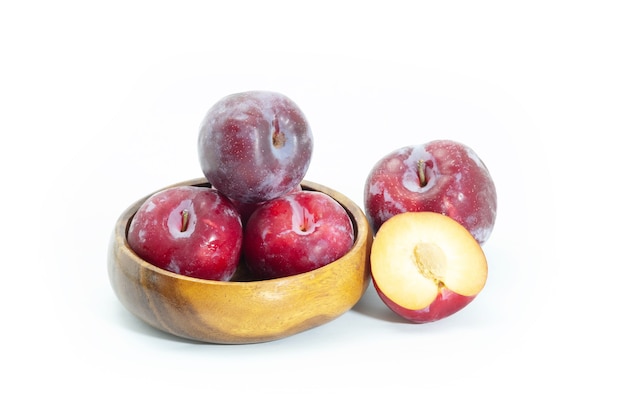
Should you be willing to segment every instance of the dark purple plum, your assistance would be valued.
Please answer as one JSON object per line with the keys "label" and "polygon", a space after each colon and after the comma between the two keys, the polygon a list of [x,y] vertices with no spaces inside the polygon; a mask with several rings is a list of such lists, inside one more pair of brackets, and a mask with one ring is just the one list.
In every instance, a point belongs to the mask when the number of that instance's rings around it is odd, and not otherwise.
{"label": "dark purple plum", "polygon": [[274,199],[291,191],[303,180],[310,164],[313,147],[313,139],[309,124],[304,114],[292,100],[279,93],[268,91],[249,91],[228,95],[220,100],[211,107],[202,121],[198,141],[198,150],[201,167],[206,179],[218,190],[232,200],[244,203],[257,203]]}

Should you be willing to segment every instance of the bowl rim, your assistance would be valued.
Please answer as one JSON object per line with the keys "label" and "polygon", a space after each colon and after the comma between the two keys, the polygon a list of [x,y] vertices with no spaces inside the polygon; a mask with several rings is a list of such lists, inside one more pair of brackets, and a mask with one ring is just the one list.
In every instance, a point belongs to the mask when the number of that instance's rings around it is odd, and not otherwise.
{"label": "bowl rim", "polygon": [[141,205],[151,196],[161,191],[178,186],[187,186],[210,187],[211,185],[204,177],[193,179],[175,183],[152,192],[137,200],[125,209],[119,217],[115,227],[116,238],[120,240],[119,249],[125,251],[127,256],[142,267],[151,270],[156,273],[174,279],[184,280],[207,285],[240,286],[261,286],[267,282],[276,283],[282,281],[296,281],[300,279],[311,279],[311,275],[326,268],[332,268],[335,263],[341,262],[343,258],[354,254],[368,244],[368,235],[371,235],[371,227],[363,211],[356,203],[338,191],[324,185],[304,179],[300,184],[303,190],[318,191],[330,196],[342,206],[350,218],[354,229],[354,241],[350,250],[340,258],[334,261],[313,270],[287,276],[268,279],[263,279],[247,281],[221,281],[198,278],[180,274],[158,267],[145,260],[135,253],[128,243],[127,236],[131,221]]}

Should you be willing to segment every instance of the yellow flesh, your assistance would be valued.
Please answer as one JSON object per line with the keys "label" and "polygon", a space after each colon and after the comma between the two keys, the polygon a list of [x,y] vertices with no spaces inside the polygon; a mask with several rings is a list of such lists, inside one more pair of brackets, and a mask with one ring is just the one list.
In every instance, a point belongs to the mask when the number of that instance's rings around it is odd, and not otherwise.
{"label": "yellow flesh", "polygon": [[456,293],[467,296],[473,296],[479,293],[485,285],[487,274],[487,262],[481,247],[466,229],[455,221],[441,214],[426,212],[399,214],[386,221],[376,234],[371,251],[371,259],[372,275],[381,291],[394,302],[407,309],[418,310],[425,308],[433,302],[439,292],[439,285],[444,286]]}

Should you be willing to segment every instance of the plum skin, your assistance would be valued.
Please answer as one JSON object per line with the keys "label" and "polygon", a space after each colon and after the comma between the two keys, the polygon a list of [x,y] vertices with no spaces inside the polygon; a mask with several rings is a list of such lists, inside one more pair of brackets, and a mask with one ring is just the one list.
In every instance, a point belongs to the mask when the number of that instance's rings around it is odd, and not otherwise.
{"label": "plum skin", "polygon": [[[421,145],[407,146],[394,150],[379,160],[372,168],[366,180],[364,190],[364,210],[375,233],[384,222],[396,214],[408,211],[431,211],[447,215],[462,224],[480,244],[484,244],[490,236],[495,224],[497,209],[497,195],[495,185],[486,166],[473,150],[464,144],[449,140],[435,140]],[[424,184],[420,182],[418,163],[423,160],[425,180]]]}
{"label": "plum skin", "polygon": [[[176,186],[158,192],[150,196],[140,207],[131,220],[127,235],[128,244],[139,257],[156,266],[174,273],[196,278],[220,281],[228,281],[234,274],[240,259],[243,236],[243,229],[239,214],[231,201],[214,189],[194,186]],[[187,212],[186,221],[182,213]]]}
{"label": "plum skin", "polygon": [[203,174],[214,187],[232,200],[244,203],[257,203],[273,199],[282,195],[296,187],[303,179],[309,167],[313,150],[313,137],[310,126],[302,110],[289,98],[279,93],[268,91],[247,91],[226,96],[213,105],[208,111],[202,122],[198,138],[198,155]]}
{"label": "plum skin", "polygon": [[434,301],[426,308],[419,310],[408,309],[396,303],[380,290],[374,277],[372,281],[375,290],[385,305],[392,311],[399,316],[411,322],[419,324],[434,322],[443,319],[452,315],[463,309],[475,299],[477,295],[471,296],[464,296],[456,293],[446,288],[442,288]]}
{"label": "plum skin", "polygon": [[255,210],[248,220],[244,233],[243,244],[243,256],[248,267],[258,280],[282,277],[310,271],[339,259],[351,249],[354,243],[355,233],[351,219],[343,207],[328,195],[315,191],[298,191],[280,197],[265,203]]}

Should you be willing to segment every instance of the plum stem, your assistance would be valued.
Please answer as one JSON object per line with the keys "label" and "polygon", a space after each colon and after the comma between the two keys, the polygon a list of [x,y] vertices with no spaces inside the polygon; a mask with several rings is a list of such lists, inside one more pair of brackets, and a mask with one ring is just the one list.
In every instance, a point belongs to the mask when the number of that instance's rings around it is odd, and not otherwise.
{"label": "plum stem", "polygon": [[426,177],[426,165],[424,160],[420,159],[418,162],[418,174],[420,188],[426,186],[428,181]]}
{"label": "plum stem", "polygon": [[181,213],[181,232],[186,232],[188,227],[189,221],[189,212],[187,209],[183,209]]}
{"label": "plum stem", "polygon": [[309,228],[309,223],[307,213],[305,208],[302,208],[302,222],[300,226],[300,230],[303,232],[306,232]]}
{"label": "plum stem", "polygon": [[272,138],[272,142],[274,147],[279,148],[283,147],[286,141],[286,138],[284,134],[280,131],[278,119],[276,116],[273,121],[274,133],[273,131]]}

